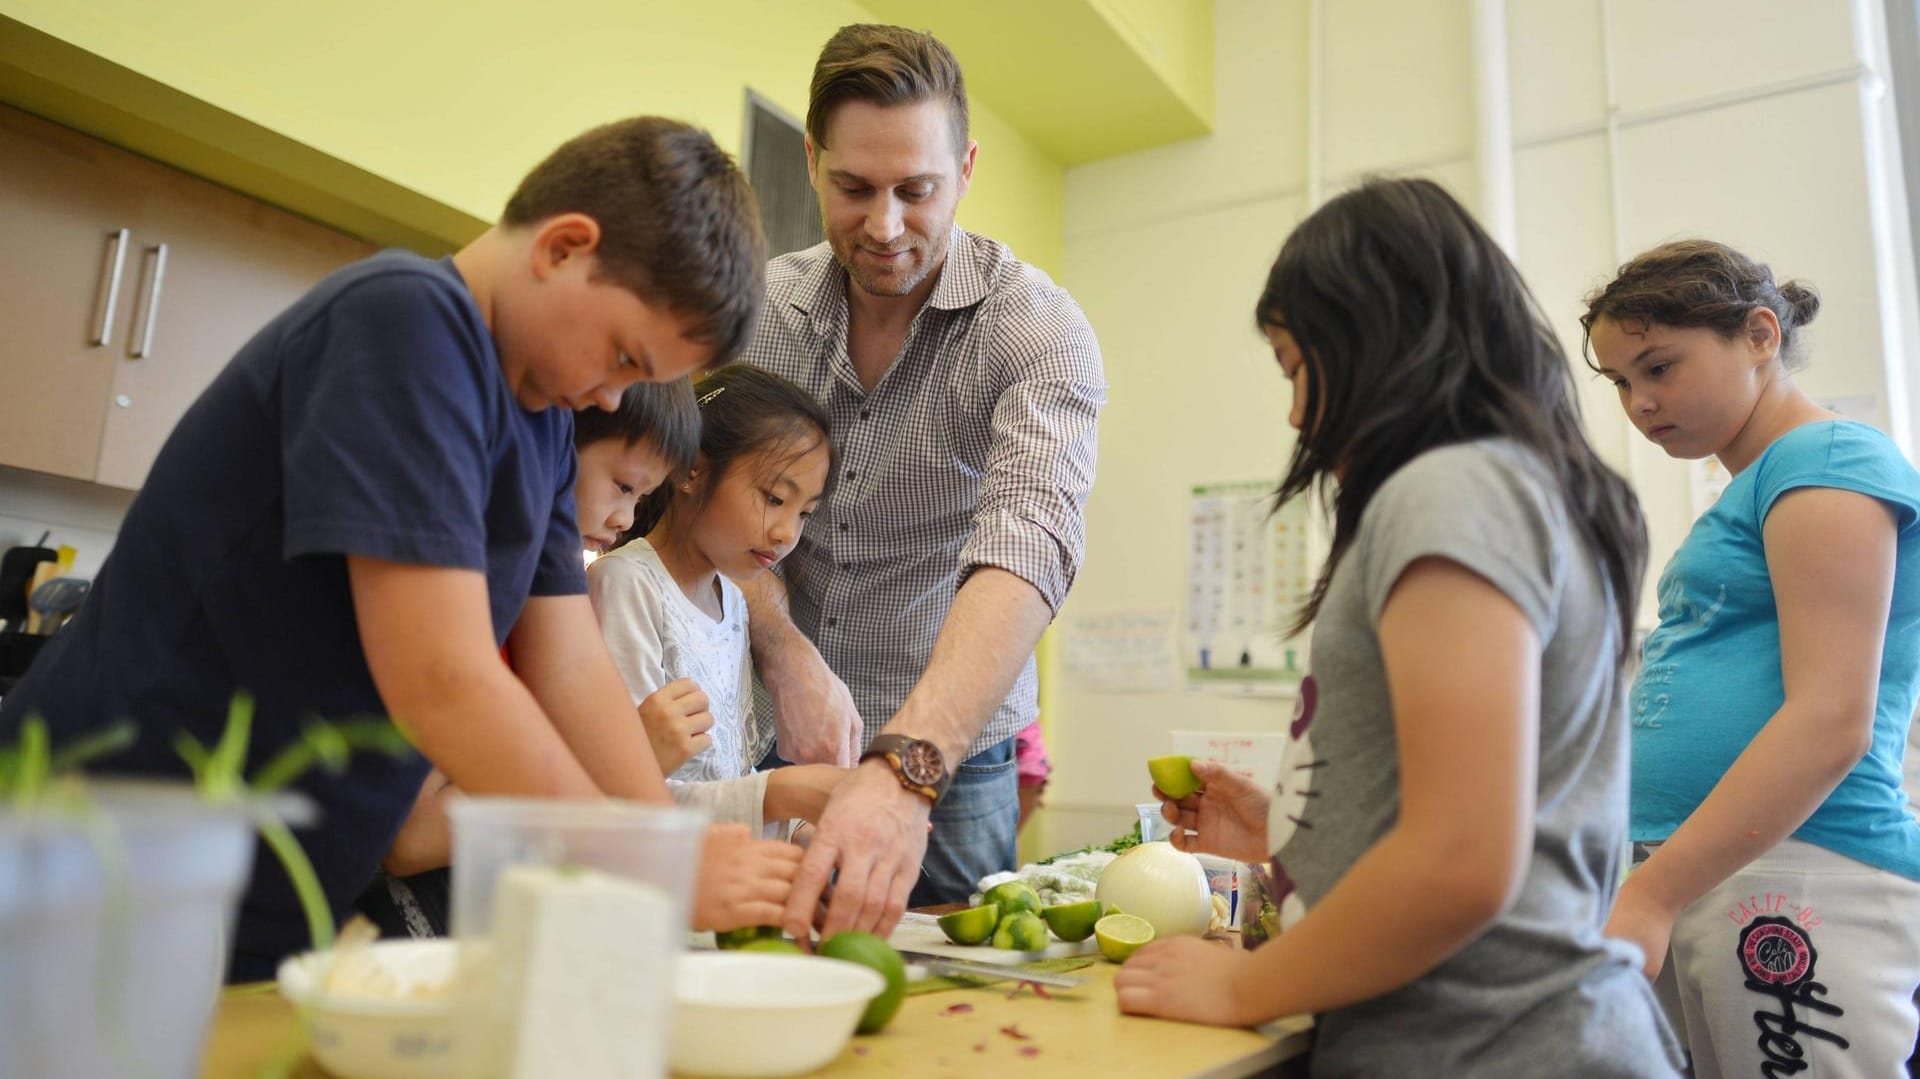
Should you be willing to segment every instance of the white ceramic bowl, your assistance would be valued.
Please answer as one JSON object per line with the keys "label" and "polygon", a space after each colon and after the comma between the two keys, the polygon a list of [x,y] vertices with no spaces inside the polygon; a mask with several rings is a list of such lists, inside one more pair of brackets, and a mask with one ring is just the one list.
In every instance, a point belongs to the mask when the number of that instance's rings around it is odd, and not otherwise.
{"label": "white ceramic bowl", "polygon": [[879,973],[855,963],[821,957],[737,952],[686,953],[679,959],[670,1061],[675,1074],[730,1079],[764,1079],[802,1074],[825,1066],[840,1054],[869,1002],[887,987]]}
{"label": "white ceramic bowl", "polygon": [[[298,1007],[306,1007],[311,1021],[311,1053],[326,1072],[341,1079],[452,1079],[456,1074],[454,1049],[455,1003],[449,996],[412,1000],[386,1000],[360,996],[330,995],[321,987],[330,953],[308,953],[285,959],[278,970],[279,992]],[[455,942],[444,940],[382,940],[366,946],[381,950],[381,963],[425,982],[443,982],[451,978],[456,960]]]}

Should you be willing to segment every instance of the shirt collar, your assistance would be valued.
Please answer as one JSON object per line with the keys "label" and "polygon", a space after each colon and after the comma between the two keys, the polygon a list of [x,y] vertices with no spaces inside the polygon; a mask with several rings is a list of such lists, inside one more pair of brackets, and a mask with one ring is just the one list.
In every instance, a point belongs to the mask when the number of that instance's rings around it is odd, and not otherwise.
{"label": "shirt collar", "polygon": [[986,282],[981,272],[970,235],[956,225],[951,230],[945,262],[939,279],[928,301],[928,305],[945,310],[958,310],[979,303],[987,294]]}
{"label": "shirt collar", "polygon": [[[955,224],[951,229],[946,257],[938,280],[926,304],[944,310],[958,310],[978,304],[986,297],[988,289],[970,235]],[[796,289],[791,302],[794,307],[807,312],[817,329],[835,321],[844,324],[847,318],[847,273],[828,248],[800,288]]]}

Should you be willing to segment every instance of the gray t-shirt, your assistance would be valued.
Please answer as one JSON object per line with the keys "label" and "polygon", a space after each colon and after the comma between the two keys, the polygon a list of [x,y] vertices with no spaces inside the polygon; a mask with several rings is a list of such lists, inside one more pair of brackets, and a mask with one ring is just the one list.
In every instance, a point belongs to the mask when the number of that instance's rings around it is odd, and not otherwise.
{"label": "gray t-shirt", "polygon": [[1430,450],[1398,470],[1370,500],[1353,545],[1334,574],[1314,628],[1311,676],[1291,731],[1296,741],[1274,812],[1276,860],[1309,909],[1394,825],[1399,809],[1398,749],[1378,636],[1379,619],[1393,586],[1414,561],[1431,555],[1460,564],[1495,585],[1525,614],[1543,644],[1537,802],[1532,856],[1521,896],[1483,934],[1425,976],[1387,995],[1320,1016],[1312,1069],[1316,1076],[1676,1076],[1679,1052],[1631,947],[1605,939],[1601,931],[1617,890],[1626,846],[1628,731],[1617,653],[1618,628],[1604,569],[1572,525],[1549,473],[1531,452],[1510,441],[1487,440]]}

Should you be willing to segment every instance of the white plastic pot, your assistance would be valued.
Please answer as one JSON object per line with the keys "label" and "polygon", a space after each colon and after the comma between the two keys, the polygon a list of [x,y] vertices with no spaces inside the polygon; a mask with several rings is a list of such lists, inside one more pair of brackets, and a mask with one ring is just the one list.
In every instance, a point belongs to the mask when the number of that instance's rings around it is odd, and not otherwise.
{"label": "white plastic pot", "polygon": [[237,897],[249,873],[254,846],[249,810],[242,806],[211,806],[185,785],[110,782],[89,784],[87,809],[0,813],[0,1075],[66,1079],[112,1075],[138,1079],[193,1079],[222,978],[226,939]]}

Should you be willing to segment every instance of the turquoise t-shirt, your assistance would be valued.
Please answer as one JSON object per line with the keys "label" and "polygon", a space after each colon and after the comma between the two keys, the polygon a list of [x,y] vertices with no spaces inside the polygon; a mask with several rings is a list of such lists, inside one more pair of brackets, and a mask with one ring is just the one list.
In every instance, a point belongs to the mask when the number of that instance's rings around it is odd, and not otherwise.
{"label": "turquoise t-shirt", "polygon": [[1765,518],[1781,496],[1796,488],[1821,487],[1863,492],[1891,508],[1897,521],[1897,562],[1870,750],[1793,836],[1910,879],[1920,880],[1920,829],[1902,788],[1902,759],[1920,678],[1920,475],[1883,433],[1860,423],[1829,420],[1796,428],[1774,442],[1752,465],[1734,477],[1716,503],[1701,516],[1659,579],[1659,626],[1649,638],[1632,693],[1631,835],[1637,841],[1664,841],[1695,810],[1784,700],[1778,615],[1762,538]]}

